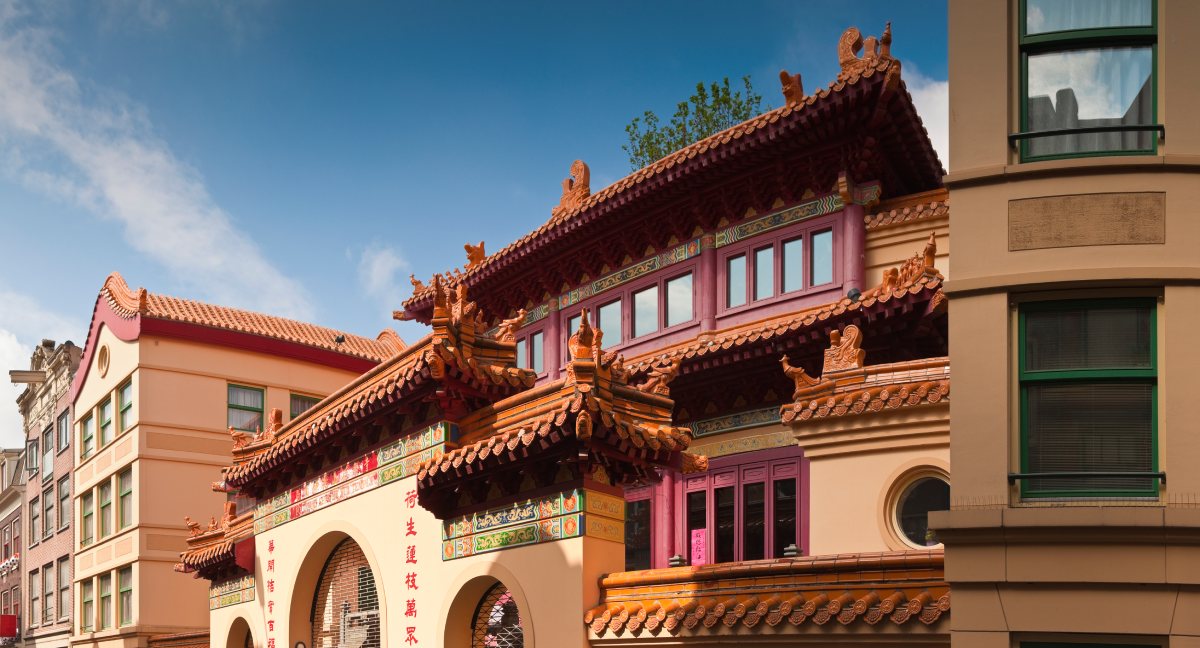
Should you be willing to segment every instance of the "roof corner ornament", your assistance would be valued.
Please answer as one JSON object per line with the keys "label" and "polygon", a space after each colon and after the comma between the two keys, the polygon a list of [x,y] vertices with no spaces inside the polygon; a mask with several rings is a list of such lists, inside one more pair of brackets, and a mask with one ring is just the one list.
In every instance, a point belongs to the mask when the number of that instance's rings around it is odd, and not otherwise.
{"label": "roof corner ornament", "polygon": [[279,430],[283,429],[283,423],[282,410],[279,408],[271,408],[269,415],[269,422],[265,433],[259,437],[258,441],[269,443],[274,441]]}
{"label": "roof corner ornament", "polygon": [[889,21],[881,37],[869,36],[864,40],[858,28],[852,26],[845,30],[838,43],[838,58],[841,70],[837,78],[838,82],[843,82],[852,76],[863,73],[868,69],[884,61],[891,61],[898,66],[899,62],[890,55],[890,47],[892,40],[891,26]]}
{"label": "roof corner ornament", "polygon": [[189,537],[195,537],[201,534],[202,530],[200,524],[192,520],[189,515],[184,517],[185,524],[189,531]]}
{"label": "roof corner ornament", "polygon": [[570,167],[570,177],[562,181],[563,190],[559,205],[552,209],[552,217],[556,218],[579,208],[591,194],[590,187],[590,170],[586,163],[580,160],[575,160]]}
{"label": "roof corner ornament", "polygon": [[233,501],[226,501],[224,504],[224,513],[220,522],[220,526],[222,530],[228,531],[231,525],[237,516],[237,504]]}
{"label": "roof corner ornament", "polygon": [[787,70],[781,70],[779,75],[781,80],[782,90],[787,105],[793,105],[803,103],[805,98],[801,76],[799,73],[793,74],[789,74]]}
{"label": "roof corner ornament", "polygon": [[683,356],[679,356],[673,359],[661,361],[650,368],[648,372],[649,378],[635,387],[642,392],[670,397],[669,383],[678,375]]}
{"label": "roof corner ornament", "polygon": [[413,287],[413,291],[414,295],[419,293],[425,290],[426,288],[425,284],[420,280],[415,277],[415,274],[410,274],[410,282]]}
{"label": "roof corner ornament", "polygon": [[787,377],[793,380],[794,384],[794,389],[793,400],[798,400],[807,389],[815,386],[820,383],[820,379],[808,376],[803,367],[795,367],[791,365],[786,355],[781,356],[780,361],[784,372]]}
{"label": "roof corner ornament", "polygon": [[233,450],[236,451],[243,449],[253,441],[256,435],[238,429],[230,425],[228,432],[233,442]]}
{"label": "roof corner ornament", "polygon": [[525,308],[520,308],[514,317],[502,320],[498,328],[497,339],[502,342],[515,342],[515,336],[516,332],[524,323],[527,316],[527,312]]}
{"label": "roof corner ornament", "polygon": [[148,294],[144,287],[139,287],[136,291],[132,290],[119,272],[113,271],[106,279],[102,287],[102,293],[106,293],[109,300],[112,305],[133,315],[147,312],[147,304]]}
{"label": "roof corner ornament", "polygon": [[597,331],[590,325],[588,309],[582,309],[581,314],[581,321],[578,329],[569,339],[568,347],[573,361],[593,359],[594,355],[593,346],[597,343],[596,335]]}
{"label": "roof corner ornament", "polygon": [[936,230],[931,233],[922,251],[905,260],[899,268],[893,267],[884,270],[881,282],[877,290],[878,294],[883,295],[892,293],[905,287],[925,276],[935,277],[940,274],[935,265],[937,249],[936,238]]}
{"label": "roof corner ornament", "polygon": [[469,244],[464,244],[464,248],[467,256],[466,270],[470,270],[484,261],[486,257],[485,246],[484,241],[481,240],[477,246]]}
{"label": "roof corner ornament", "polygon": [[822,372],[823,377],[833,372],[862,368],[865,358],[865,351],[861,349],[861,330],[855,325],[851,324],[845,327],[844,331],[833,330],[830,334],[830,348],[825,351]]}

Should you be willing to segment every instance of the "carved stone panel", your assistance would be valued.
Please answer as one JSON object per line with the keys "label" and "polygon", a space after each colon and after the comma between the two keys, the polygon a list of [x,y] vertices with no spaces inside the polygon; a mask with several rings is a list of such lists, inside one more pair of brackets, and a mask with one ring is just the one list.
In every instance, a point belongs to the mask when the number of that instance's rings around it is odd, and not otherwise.
{"label": "carved stone panel", "polygon": [[1009,251],[1066,247],[1165,243],[1165,192],[1140,192],[1136,193],[1104,193],[1055,196],[1009,201]]}

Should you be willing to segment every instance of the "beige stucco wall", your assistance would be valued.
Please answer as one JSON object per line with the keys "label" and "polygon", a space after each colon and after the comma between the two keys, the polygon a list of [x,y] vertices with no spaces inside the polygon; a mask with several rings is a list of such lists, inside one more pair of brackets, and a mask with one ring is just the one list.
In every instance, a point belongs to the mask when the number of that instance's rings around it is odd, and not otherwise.
{"label": "beige stucco wall", "polygon": [[[259,646],[269,637],[274,637],[278,646],[291,646],[300,640],[311,646],[308,624],[316,581],[326,558],[338,541],[348,535],[361,546],[375,575],[381,610],[381,646],[405,645],[406,627],[415,625],[420,646],[466,648],[471,617],[487,586],[499,579],[513,592],[521,614],[527,647],[587,646],[582,614],[599,600],[599,575],[622,570],[624,562],[623,544],[585,537],[516,548],[449,561],[441,560],[441,522],[422,507],[408,508],[404,495],[416,487],[415,477],[407,477],[256,535],[256,600],[217,609],[211,616],[211,646],[223,648],[236,618],[246,619]],[[414,567],[405,563],[406,523],[410,516],[415,522],[418,565]],[[404,615],[407,599],[415,599],[418,615],[415,620]],[[416,571],[418,590],[406,588],[405,574]],[[267,621],[275,620],[275,634],[266,633]],[[274,559],[275,572],[266,572],[267,561]],[[275,600],[274,613],[266,612],[270,600]],[[272,578],[276,594],[266,591]]]}
{"label": "beige stucco wall", "polygon": [[[208,623],[208,581],[182,577],[172,569],[186,545],[185,514],[206,526],[211,515],[220,513],[226,495],[211,491],[211,483],[220,479],[220,469],[231,461],[231,442],[226,428],[227,386],[231,382],[265,389],[265,409],[280,408],[288,418],[290,392],[324,396],[355,377],[355,373],[285,358],[179,339],[145,336],[133,342],[123,342],[102,325],[93,345],[109,348],[109,369],[103,378],[97,369],[98,353],[92,354],[89,374],[75,401],[76,423],[106,397],[114,397],[114,440],[76,465],[74,490],[75,530],[81,522],[80,495],[128,467],[133,468],[133,526],[117,529],[118,491],[113,480],[114,535],[99,539],[98,501],[94,544],[76,552],[74,606],[79,613],[79,581],[132,563],[134,583],[133,625],[104,631],[80,634],[76,623],[75,645],[99,645],[126,637],[176,632],[205,627]],[[117,430],[115,389],[131,376],[133,389],[132,427],[122,434]],[[72,451],[79,457],[81,433],[76,424]]]}
{"label": "beige stucco wall", "polygon": [[[935,266],[946,278],[950,278],[950,243],[949,218],[945,216],[868,230],[865,243],[865,287],[874,287],[879,283],[885,270],[902,265],[904,261],[923,251],[931,232],[936,233],[936,245]],[[959,208],[955,204],[951,210]]]}

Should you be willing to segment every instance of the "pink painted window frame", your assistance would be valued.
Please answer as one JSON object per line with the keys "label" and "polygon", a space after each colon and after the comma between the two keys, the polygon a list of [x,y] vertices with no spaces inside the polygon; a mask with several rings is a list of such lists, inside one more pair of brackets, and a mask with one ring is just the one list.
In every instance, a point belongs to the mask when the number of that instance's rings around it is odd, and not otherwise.
{"label": "pink painted window frame", "polygon": [[[598,326],[598,307],[617,301],[621,301],[621,342],[610,349],[618,349],[631,344],[638,344],[685,329],[699,323],[700,314],[701,287],[704,281],[699,270],[699,257],[665,267],[631,282],[591,297],[559,312],[562,332],[560,344],[565,350],[573,331],[569,330],[569,320],[578,315],[585,307],[589,310],[592,326]],[[666,327],[666,283],[688,274],[692,275],[692,316],[688,321]],[[638,337],[633,337],[633,294],[651,286],[658,285],[658,310],[657,327],[655,331]]]}
{"label": "pink painted window frame", "polygon": [[[757,236],[718,249],[717,278],[718,283],[717,312],[718,317],[735,314],[783,301],[823,292],[840,285],[843,281],[842,264],[844,241],[839,226],[844,214],[840,211],[786,227],[774,232]],[[832,268],[832,281],[816,285],[812,285],[812,235],[829,230],[833,235],[831,260]],[[803,250],[802,289],[783,292],[783,243],[803,237]],[[773,293],[771,297],[754,300],[755,252],[766,247],[773,247]],[[728,307],[729,290],[728,263],[730,258],[744,255],[746,259],[746,304]]]}
{"label": "pink painted window frame", "polygon": [[546,327],[544,319],[537,324],[521,330],[520,334],[515,336],[514,342],[525,342],[525,359],[517,358],[518,367],[528,368],[532,369],[532,364],[533,350],[532,339],[535,334],[541,334],[543,367],[537,374],[538,378],[543,378],[548,374],[549,368],[546,353],[547,338],[545,330]]}
{"label": "pink painted window frame", "polygon": [[[741,454],[712,460],[708,471],[702,474],[681,476],[676,495],[676,534],[680,541],[677,546],[687,550],[690,540],[687,536],[687,494],[694,492],[706,492],[706,561],[710,564],[715,562],[715,532],[714,489],[733,485],[735,498],[735,529],[739,530],[734,539],[734,561],[741,561],[744,554],[742,545],[744,534],[742,488],[745,483],[764,483],[765,504],[764,555],[766,559],[772,559],[771,549],[774,543],[775,524],[773,482],[790,476],[777,477],[781,468],[794,468],[794,477],[797,481],[795,537],[799,555],[807,555],[808,543],[809,478],[808,463],[801,448],[795,447]],[[762,477],[754,477],[757,469],[763,469]],[[691,551],[681,551],[687,557]]]}
{"label": "pink painted window frame", "polygon": [[[652,486],[644,486],[635,488],[627,489],[624,494],[626,504],[644,501],[649,501],[650,521],[649,530],[650,568],[658,567],[660,555],[659,536],[655,523],[659,507],[654,496],[656,488]],[[631,568],[626,564],[626,571]]]}

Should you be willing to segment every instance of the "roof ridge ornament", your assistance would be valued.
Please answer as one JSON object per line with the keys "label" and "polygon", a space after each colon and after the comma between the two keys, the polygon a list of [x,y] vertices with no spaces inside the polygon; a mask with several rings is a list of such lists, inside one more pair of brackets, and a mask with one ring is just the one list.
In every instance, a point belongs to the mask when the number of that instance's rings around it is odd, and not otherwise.
{"label": "roof ridge ornament", "polygon": [[880,63],[889,61],[899,65],[898,61],[891,56],[890,47],[892,41],[891,24],[889,20],[881,37],[869,36],[864,40],[861,33],[857,27],[852,26],[845,30],[838,42],[838,60],[841,68],[836,82],[843,82],[853,76],[861,74]]}
{"label": "roof ridge ornament", "polygon": [[785,98],[785,104],[790,105],[794,105],[803,103],[805,98],[801,76],[799,73],[793,74],[789,74],[787,70],[781,70],[779,75],[782,87],[782,92]]}
{"label": "roof ridge ornament", "polygon": [[833,372],[862,368],[865,358],[865,351],[861,349],[862,334],[859,328],[853,324],[849,324],[842,332],[835,329],[830,332],[830,348],[825,351],[822,372],[822,379]]}
{"label": "roof ridge ornament", "polygon": [[463,245],[467,258],[466,270],[470,270],[483,262],[486,258],[485,243],[481,240],[477,246],[472,245],[468,243]]}
{"label": "roof ridge ornament", "polygon": [[147,310],[147,292],[144,287],[140,287],[135,291],[131,289],[126,281],[118,271],[114,271],[108,275],[103,285],[101,292],[106,295],[110,303],[119,310],[124,311],[131,317],[137,314],[144,314]]}
{"label": "roof ridge ornament", "polygon": [[570,177],[562,181],[563,190],[559,205],[552,209],[552,218],[557,218],[579,208],[591,194],[590,187],[590,170],[587,164],[580,160],[575,160],[570,167]]}
{"label": "roof ridge ornament", "polygon": [[906,259],[901,266],[885,269],[879,286],[876,290],[878,294],[885,295],[903,289],[924,276],[941,276],[935,265],[937,248],[936,239],[936,231],[931,231],[929,237],[923,250]]}

